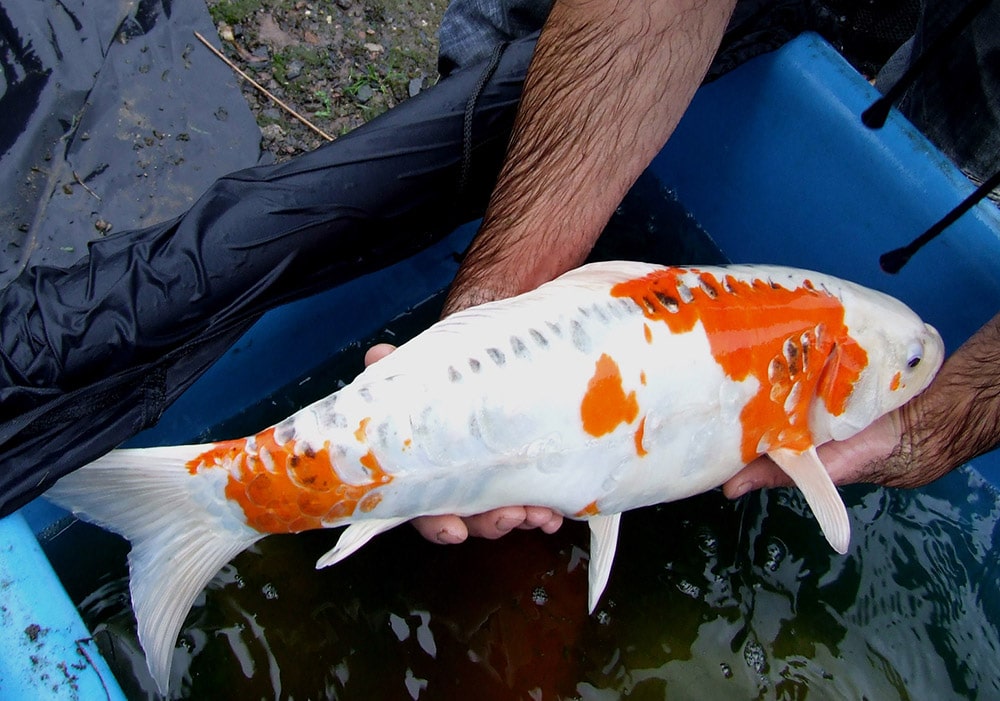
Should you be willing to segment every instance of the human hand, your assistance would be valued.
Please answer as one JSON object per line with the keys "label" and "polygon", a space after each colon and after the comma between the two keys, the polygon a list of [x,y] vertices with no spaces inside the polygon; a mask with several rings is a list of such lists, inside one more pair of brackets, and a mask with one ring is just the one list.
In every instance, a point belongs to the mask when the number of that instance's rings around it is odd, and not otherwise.
{"label": "human hand", "polygon": [[[816,449],[834,484],[872,483],[890,487],[914,488],[925,485],[949,471],[955,465],[935,453],[926,434],[934,422],[928,418],[927,399],[928,394],[918,396],[905,405],[883,416],[865,429],[849,439],[825,443]],[[793,485],[792,480],[768,457],[762,456],[750,463],[722,486],[726,498],[735,499],[755,489]]]}
{"label": "human hand", "polygon": [[[496,539],[515,529],[529,529],[538,528],[549,535],[559,529],[563,520],[562,515],[546,507],[532,506],[510,506],[463,518],[455,515],[441,515],[418,517],[412,521],[415,528],[423,537],[432,542],[444,544],[455,544],[463,542],[470,536]],[[378,344],[369,349],[365,356],[365,366],[369,365],[383,358],[396,349],[391,344]]]}

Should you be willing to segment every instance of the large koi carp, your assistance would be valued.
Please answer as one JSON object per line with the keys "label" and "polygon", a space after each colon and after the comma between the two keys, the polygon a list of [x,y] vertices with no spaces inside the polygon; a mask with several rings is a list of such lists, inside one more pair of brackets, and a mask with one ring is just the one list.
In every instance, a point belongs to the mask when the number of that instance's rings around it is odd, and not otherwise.
{"label": "large koi carp", "polygon": [[140,637],[153,678],[165,693],[175,640],[194,598],[227,561],[265,535],[346,526],[335,547],[316,563],[321,568],[342,560],[377,534],[422,514],[475,514],[506,505],[542,505],[589,522],[592,531],[589,606],[594,609],[610,573],[622,511],[683,498],[718,487],[758,455],[770,455],[804,494],[831,546],[844,554],[851,532],[846,509],[814,448],[827,441],[847,439],[926,388],[945,355],[940,335],[897,300],[861,286],[817,273],[777,267],[670,268],[628,261],[587,265],[521,296],[468,309],[442,320],[360,374],[353,383],[254,436],[211,444],[116,451],[62,479],[48,494],[54,501],[130,540],[131,593]]}

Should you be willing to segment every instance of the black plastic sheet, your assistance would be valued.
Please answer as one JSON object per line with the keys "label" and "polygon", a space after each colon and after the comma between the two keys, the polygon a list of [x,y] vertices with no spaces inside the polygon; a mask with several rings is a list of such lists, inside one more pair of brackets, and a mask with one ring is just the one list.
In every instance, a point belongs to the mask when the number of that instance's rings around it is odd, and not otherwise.
{"label": "black plastic sheet", "polygon": [[215,181],[187,212],[162,224],[92,240],[86,257],[70,266],[40,265],[25,269],[0,292],[0,512],[6,514],[44,491],[56,478],[89,462],[156,421],[160,414],[267,309],[405,258],[482,212],[500,166],[533,44],[532,38],[508,46],[495,66],[478,66],[462,71],[342,138],[287,163],[240,170]]}
{"label": "black plastic sheet", "polygon": [[32,265],[68,266],[86,255],[88,242],[108,232],[144,227],[182,214],[217,177],[258,163],[260,134],[231,71],[195,39],[194,31],[213,38],[216,32],[201,0],[142,0],[136,3],[63,0],[59,3],[0,0],[0,155],[0,209],[5,224],[0,241],[0,288]]}

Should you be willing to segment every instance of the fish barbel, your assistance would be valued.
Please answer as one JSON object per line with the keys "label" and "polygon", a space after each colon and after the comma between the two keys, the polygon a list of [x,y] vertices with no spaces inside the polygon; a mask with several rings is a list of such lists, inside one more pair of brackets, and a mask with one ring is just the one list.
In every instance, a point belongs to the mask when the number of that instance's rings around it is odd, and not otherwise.
{"label": "fish barbel", "polygon": [[900,302],[879,292],[819,273],[769,266],[674,268],[631,262],[610,262],[587,265],[521,296],[471,308],[440,321],[363,372],[351,384],[254,436],[210,444],[114,451],[62,479],[48,494],[53,501],[129,539],[131,590],[139,637],[157,686],[166,693],[175,639],[196,596],[227,561],[265,535],[347,525],[335,547],[316,564],[323,568],[348,556],[377,534],[420,515],[470,515],[509,505],[542,505],[591,523],[590,608],[592,612],[609,577],[622,511],[697,494],[719,486],[757,456],[768,454],[802,491],[833,549],[845,554],[851,534],[846,510],[814,447],[850,437],[926,388],[941,364],[945,352],[939,334]]}

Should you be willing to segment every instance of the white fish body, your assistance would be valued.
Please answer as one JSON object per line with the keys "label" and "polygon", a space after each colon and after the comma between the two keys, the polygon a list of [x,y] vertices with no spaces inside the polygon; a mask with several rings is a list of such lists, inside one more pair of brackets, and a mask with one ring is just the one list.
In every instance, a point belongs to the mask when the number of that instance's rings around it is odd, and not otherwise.
{"label": "white fish body", "polygon": [[192,601],[222,565],[265,534],[349,525],[335,548],[317,563],[325,567],[347,556],[378,533],[422,514],[473,514],[508,505],[544,505],[591,523],[590,609],[594,608],[610,573],[621,511],[698,494],[722,484],[754,457],[768,453],[801,488],[834,549],[846,553],[850,532],[845,508],[815,452],[815,445],[851,436],[927,387],[945,355],[939,335],[899,302],[878,292],[817,273],[764,266],[682,269],[626,262],[587,265],[527,294],[460,312],[438,323],[363,372],[353,383],[255,436],[216,444],[116,451],[62,479],[49,494],[55,501],[129,538],[132,595],[142,644],[154,678],[165,692],[175,640]]}

